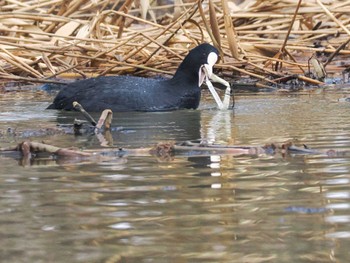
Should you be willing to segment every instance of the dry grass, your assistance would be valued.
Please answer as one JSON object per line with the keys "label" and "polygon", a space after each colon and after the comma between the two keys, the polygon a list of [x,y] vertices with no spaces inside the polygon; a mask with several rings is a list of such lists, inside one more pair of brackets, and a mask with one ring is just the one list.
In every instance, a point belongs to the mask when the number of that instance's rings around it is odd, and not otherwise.
{"label": "dry grass", "polygon": [[[349,25],[350,21],[350,1],[333,1],[309,0],[299,1],[285,0],[258,0],[236,1],[219,0],[191,1],[174,0],[172,4],[146,0],[133,1],[97,0],[8,0],[0,1],[0,78],[10,80],[32,80],[38,82],[48,81],[54,77],[89,77],[110,74],[135,74],[139,75],[172,74],[188,51],[201,42],[210,42],[219,48],[223,58],[217,66],[223,76],[228,79],[241,75],[248,75],[255,78],[263,84],[275,83],[287,74],[299,74],[304,81],[315,83],[322,83],[307,77],[309,59],[317,53],[325,53],[336,58],[342,54],[349,55],[350,51],[347,47],[350,37]],[[323,63],[327,65],[328,71],[341,70],[324,57]]]}

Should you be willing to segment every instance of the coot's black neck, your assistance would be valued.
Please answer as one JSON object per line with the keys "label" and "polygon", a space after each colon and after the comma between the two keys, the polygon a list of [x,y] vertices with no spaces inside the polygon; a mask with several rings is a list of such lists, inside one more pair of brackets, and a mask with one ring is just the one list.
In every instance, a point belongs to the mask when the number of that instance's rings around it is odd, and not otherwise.
{"label": "coot's black neck", "polygon": [[187,60],[187,56],[182,63],[179,66],[175,74],[171,80],[171,82],[182,83],[186,83],[192,85],[196,85],[196,87],[198,87],[199,79],[199,65],[192,65],[194,64]]}

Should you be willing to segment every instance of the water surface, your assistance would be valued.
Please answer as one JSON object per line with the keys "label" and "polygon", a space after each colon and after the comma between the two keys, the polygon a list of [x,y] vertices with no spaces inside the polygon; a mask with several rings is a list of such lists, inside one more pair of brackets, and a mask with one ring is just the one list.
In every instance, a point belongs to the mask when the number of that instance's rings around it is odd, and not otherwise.
{"label": "water surface", "polygon": [[[10,156],[0,156],[0,237],[0,260],[6,262],[347,262],[349,258],[350,234],[350,157],[329,157],[318,155],[283,155],[239,156],[216,156],[179,157],[164,160],[154,157],[131,156],[100,162],[64,162],[40,159],[29,164]],[[212,101],[206,101],[199,110],[193,110],[163,113],[115,113],[113,126],[119,128],[113,134],[113,145],[133,148],[150,146],[161,141],[205,140],[222,144],[255,145],[292,140],[316,149],[348,150],[350,143],[350,104],[337,102],[342,92],[299,95],[237,95],[235,111],[220,112],[213,109]],[[44,110],[51,98],[30,93],[29,97],[6,94],[0,98],[0,129],[33,129],[50,126],[55,127],[57,123],[71,123],[78,114]],[[4,136],[0,138],[2,146],[14,145],[26,139],[42,141],[62,147],[75,146],[90,149],[102,147],[95,135],[79,136],[63,135],[23,138],[19,136]]]}

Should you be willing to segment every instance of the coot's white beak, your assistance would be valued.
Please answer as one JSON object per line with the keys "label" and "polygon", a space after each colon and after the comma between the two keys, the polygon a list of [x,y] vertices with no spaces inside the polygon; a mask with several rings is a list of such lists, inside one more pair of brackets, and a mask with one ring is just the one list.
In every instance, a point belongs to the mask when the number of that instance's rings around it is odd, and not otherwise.
{"label": "coot's white beak", "polygon": [[201,86],[205,80],[206,79],[210,79],[213,73],[213,67],[217,61],[218,59],[218,57],[216,53],[212,52],[208,55],[207,62],[207,64],[203,64],[200,68],[199,73],[199,86]]}

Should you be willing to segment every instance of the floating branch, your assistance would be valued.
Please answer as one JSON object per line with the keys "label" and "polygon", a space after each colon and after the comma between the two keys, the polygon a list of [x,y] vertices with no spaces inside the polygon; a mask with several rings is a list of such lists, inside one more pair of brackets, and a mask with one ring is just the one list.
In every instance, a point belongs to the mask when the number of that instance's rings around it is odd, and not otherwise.
{"label": "floating branch", "polygon": [[[19,152],[18,158],[22,158],[24,164],[30,163],[30,160],[36,158],[40,160],[40,157],[35,157],[37,153],[47,153],[54,156],[62,158],[70,163],[74,162],[78,163],[84,161],[97,162],[111,160],[118,158],[132,156],[154,156],[162,160],[173,160],[175,156],[180,157],[206,156],[211,155],[229,155],[233,156],[250,155],[258,156],[265,155],[274,155],[278,154],[284,156],[293,154],[314,155],[319,155],[331,157],[346,156],[350,156],[350,151],[320,150],[309,149],[305,145],[301,147],[297,146],[290,142],[279,144],[272,143],[261,146],[244,146],[222,145],[205,145],[196,143],[188,142],[177,144],[170,142],[160,143],[152,147],[132,149],[120,148],[114,148],[87,150],[80,150],[76,148],[62,148],[47,144],[36,142],[24,141],[14,147],[0,148],[0,154],[5,155],[8,153]],[[10,157],[14,157],[12,153]]]}

